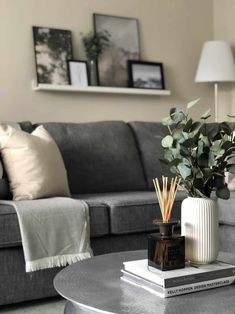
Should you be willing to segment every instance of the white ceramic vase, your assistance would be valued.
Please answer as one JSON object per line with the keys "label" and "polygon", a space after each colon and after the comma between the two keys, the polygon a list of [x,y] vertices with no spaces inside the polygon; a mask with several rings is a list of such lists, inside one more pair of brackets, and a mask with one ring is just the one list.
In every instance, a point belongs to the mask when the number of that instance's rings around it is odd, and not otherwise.
{"label": "white ceramic vase", "polygon": [[211,262],[215,261],[218,255],[219,240],[218,217],[218,209],[216,201],[211,199],[203,198],[195,198],[189,197],[182,201],[181,212],[181,234],[185,236],[185,253],[186,259],[193,263],[202,264],[213,263]]}

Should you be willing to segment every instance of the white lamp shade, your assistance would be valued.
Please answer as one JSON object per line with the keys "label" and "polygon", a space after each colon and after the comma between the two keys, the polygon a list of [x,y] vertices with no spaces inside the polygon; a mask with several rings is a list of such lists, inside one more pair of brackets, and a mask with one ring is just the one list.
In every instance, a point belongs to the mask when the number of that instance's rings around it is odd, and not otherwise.
{"label": "white lamp shade", "polygon": [[228,82],[235,81],[235,67],[231,48],[227,42],[221,41],[209,41],[204,44],[201,54],[199,62],[195,79],[196,82]]}

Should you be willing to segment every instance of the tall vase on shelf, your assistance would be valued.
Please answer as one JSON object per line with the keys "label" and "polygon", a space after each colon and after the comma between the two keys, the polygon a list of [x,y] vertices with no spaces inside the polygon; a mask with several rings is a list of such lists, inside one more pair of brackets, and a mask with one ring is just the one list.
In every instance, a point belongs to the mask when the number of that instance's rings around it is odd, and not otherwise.
{"label": "tall vase on shelf", "polygon": [[90,84],[91,86],[95,86],[99,85],[98,75],[98,71],[97,62],[100,55],[108,48],[110,44],[109,39],[111,35],[110,35],[108,31],[104,30],[103,31],[97,32],[89,32],[88,34],[84,35],[82,33],[82,41],[84,45],[85,50],[87,59],[88,59],[88,65]]}
{"label": "tall vase on shelf", "polygon": [[88,64],[89,78],[89,82],[91,86],[96,86],[100,84],[98,84],[97,61],[93,59],[89,59],[91,60],[88,60]]}
{"label": "tall vase on shelf", "polygon": [[225,172],[235,173],[235,164],[231,163],[231,158],[235,153],[235,140],[232,129],[229,124],[225,122],[214,125],[208,125],[206,122],[210,115],[209,110],[202,114],[198,122],[189,117],[189,112],[190,108],[197,104],[199,100],[198,99],[187,104],[186,109],[172,108],[168,117],[163,119],[163,124],[168,127],[169,133],[162,140],[162,145],[164,149],[164,157],[161,161],[166,164],[173,174],[180,179],[180,186],[187,192],[188,198],[183,200],[181,210],[181,227],[182,233],[185,237],[186,259],[193,263],[200,264],[205,264],[210,263],[216,260],[218,253],[219,232],[218,221],[218,209],[216,200],[211,198],[213,190],[217,198],[226,199],[230,198],[230,192],[225,181]]}

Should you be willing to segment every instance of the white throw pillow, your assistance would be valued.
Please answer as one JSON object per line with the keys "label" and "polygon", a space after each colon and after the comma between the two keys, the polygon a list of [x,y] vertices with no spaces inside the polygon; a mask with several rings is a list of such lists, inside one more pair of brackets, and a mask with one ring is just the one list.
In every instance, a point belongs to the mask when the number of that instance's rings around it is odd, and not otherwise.
{"label": "white throw pillow", "polygon": [[31,134],[21,131],[15,129],[9,125],[0,124],[0,150],[2,155],[4,166],[6,170],[14,200],[22,200],[56,196],[70,196],[66,170],[64,164],[62,157],[57,145],[53,139],[43,126],[37,127]]}

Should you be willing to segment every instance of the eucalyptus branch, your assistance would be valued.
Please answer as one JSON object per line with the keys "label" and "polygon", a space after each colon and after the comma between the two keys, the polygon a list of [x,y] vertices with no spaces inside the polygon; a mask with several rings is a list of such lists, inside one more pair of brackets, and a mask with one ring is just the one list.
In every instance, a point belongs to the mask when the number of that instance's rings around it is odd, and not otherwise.
{"label": "eucalyptus branch", "polygon": [[170,134],[172,135],[172,132],[170,126],[169,125],[167,126]]}
{"label": "eucalyptus branch", "polygon": [[[209,109],[201,116],[203,123],[194,120],[188,115],[188,110],[198,102],[198,99],[189,103],[185,112],[181,109],[173,107],[170,111],[170,116],[163,120],[168,127],[169,135],[165,136],[162,142],[162,146],[169,153],[165,155],[167,160],[176,166],[176,174],[181,180],[181,184],[188,193],[190,195],[194,197],[209,197],[212,191],[216,189],[216,195],[221,198],[225,199],[229,197],[229,192],[227,186],[224,181],[224,174],[226,170],[235,171],[235,165],[231,157],[235,155],[235,138],[230,127],[227,123],[221,123],[218,130],[211,125],[207,125],[206,121],[209,116]],[[235,129],[235,122],[232,128]],[[176,136],[172,137],[173,132]],[[222,145],[226,143],[224,147]]]}

